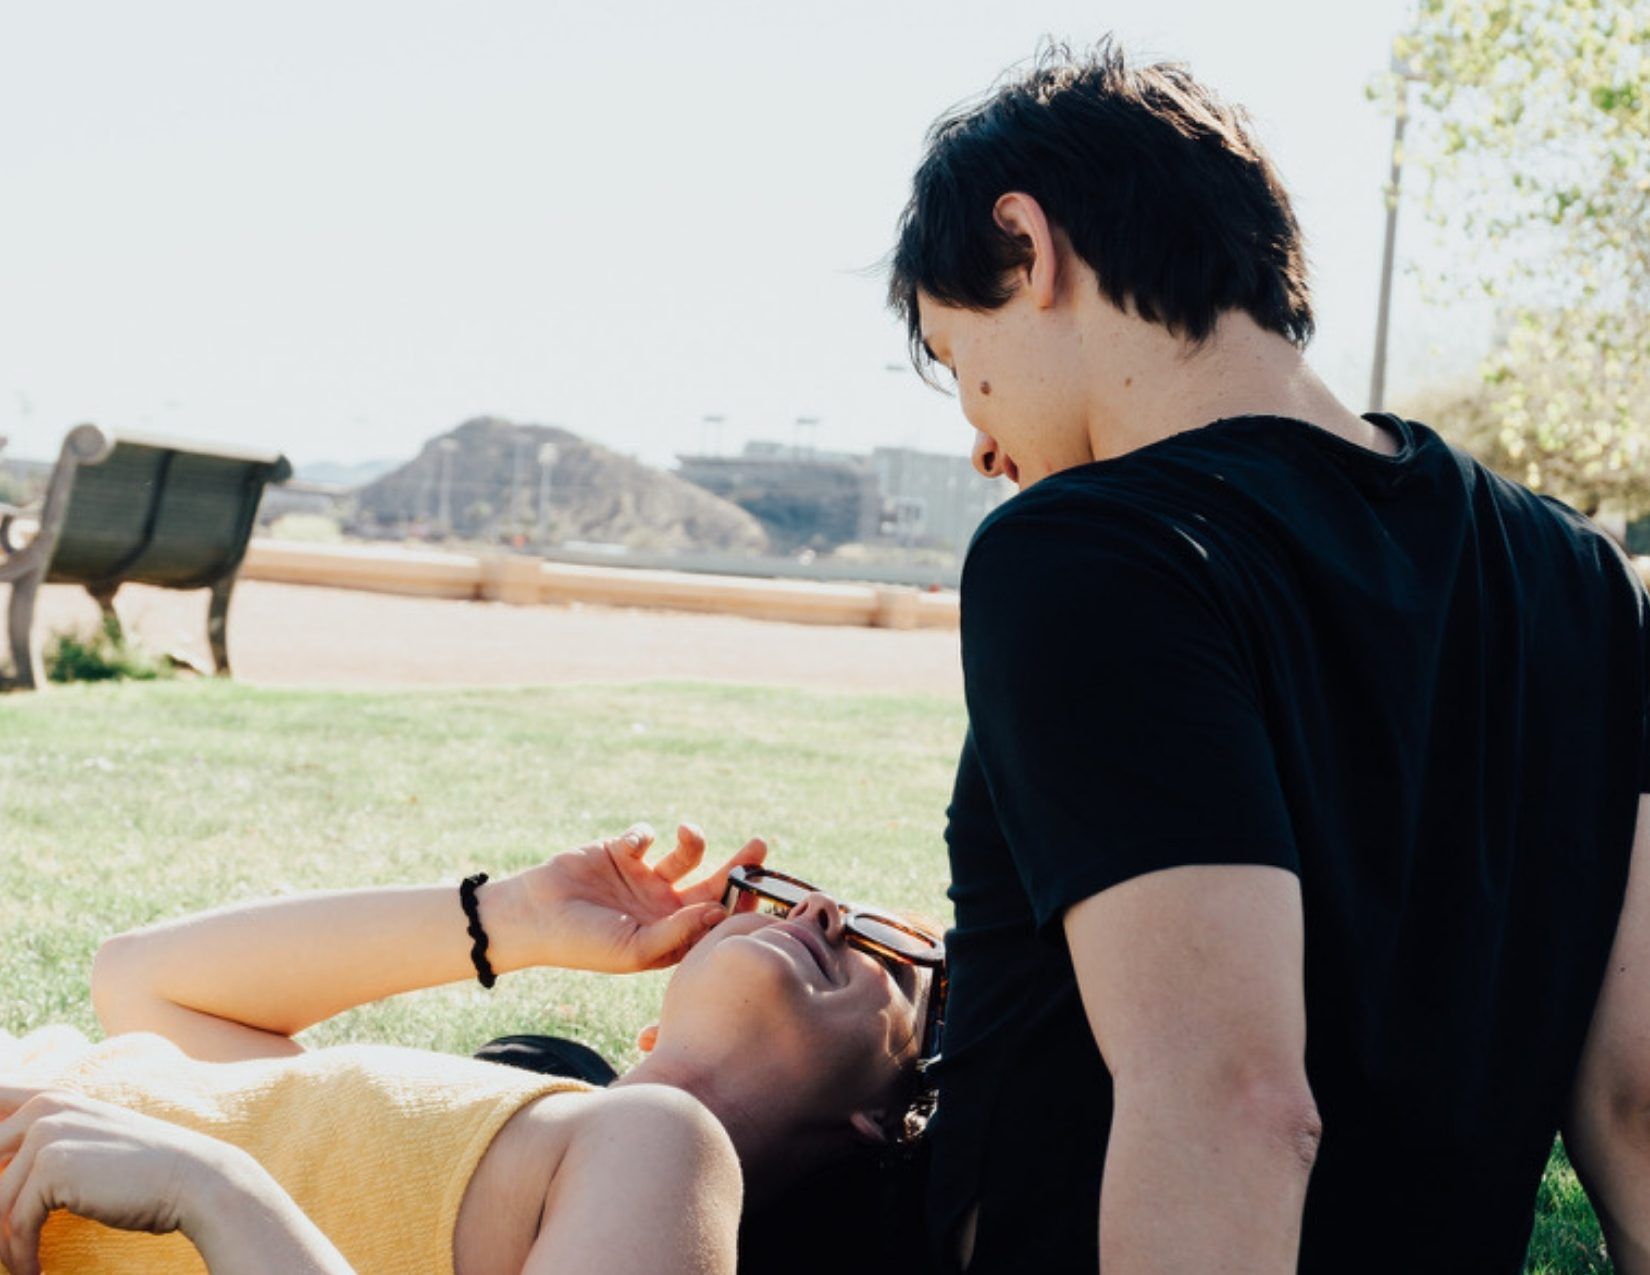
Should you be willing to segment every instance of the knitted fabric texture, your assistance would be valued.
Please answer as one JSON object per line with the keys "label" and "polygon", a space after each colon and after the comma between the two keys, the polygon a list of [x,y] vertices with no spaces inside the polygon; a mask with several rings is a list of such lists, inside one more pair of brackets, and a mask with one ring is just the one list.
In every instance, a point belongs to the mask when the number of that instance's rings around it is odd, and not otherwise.
{"label": "knitted fabric texture", "polygon": [[[93,1045],[68,1028],[48,1028],[17,1041],[0,1033],[0,1076],[6,1083],[50,1085],[118,1104],[219,1138],[248,1151],[274,1177],[362,1275],[453,1275],[453,1232],[466,1186],[495,1135],[525,1104],[547,1094],[588,1089],[585,1084],[459,1057],[385,1046],[343,1046],[282,1058],[232,1063],[199,1063],[153,1034],[132,1034]],[[59,1211],[49,1218],[40,1243],[45,1275],[109,1272],[124,1275],[174,1275],[207,1271],[191,1243],[180,1235],[155,1236],[117,1231]]]}

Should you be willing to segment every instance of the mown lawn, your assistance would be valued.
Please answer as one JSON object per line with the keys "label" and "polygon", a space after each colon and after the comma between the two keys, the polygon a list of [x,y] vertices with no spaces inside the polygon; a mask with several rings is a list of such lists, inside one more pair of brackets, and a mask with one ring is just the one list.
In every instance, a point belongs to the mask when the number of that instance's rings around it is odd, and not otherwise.
{"label": "mown lawn", "polygon": [[[99,938],[164,916],[282,890],[448,879],[479,869],[499,874],[645,818],[664,831],[685,815],[705,826],[715,854],[756,832],[771,840],[771,861],[857,897],[944,917],[943,815],[963,719],[952,700],[685,685],[411,693],[273,692],[214,682],[65,688],[0,700],[0,1026],[17,1034],[56,1021],[94,1031],[85,974]],[[634,1036],[656,1006],[664,975],[619,979],[536,970],[503,980],[491,994],[470,983],[358,1011],[312,1032],[315,1041],[379,1040],[466,1052],[495,1035],[536,1029],[579,1037],[620,1063],[634,1059]],[[1608,1272],[1594,1218],[1559,1149],[1550,1167],[1527,1271],[1534,1275]]]}

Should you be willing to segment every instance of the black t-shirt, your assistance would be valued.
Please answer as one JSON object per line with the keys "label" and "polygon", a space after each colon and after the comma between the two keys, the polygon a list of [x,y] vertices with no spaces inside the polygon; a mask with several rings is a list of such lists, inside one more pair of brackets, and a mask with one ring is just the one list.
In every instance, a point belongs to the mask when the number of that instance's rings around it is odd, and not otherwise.
{"label": "black t-shirt", "polygon": [[1067,906],[1142,872],[1201,862],[1273,865],[1298,874],[1303,895],[1309,1078],[1325,1129],[1305,1208],[1302,1271],[1519,1272],[1529,1238],[1535,1193],[1564,1107],[1620,913],[1640,791],[1649,789],[1650,602],[1624,555],[1580,514],[1491,473],[1422,425],[1371,415],[1401,447],[1386,457],[1299,421],[1259,416],[1226,420],[1045,479],[996,510],[974,537],[962,583],[962,639],[969,726],[950,813],[952,987],[933,1136],[930,1227],[944,1237],[976,1198],[980,1207],[973,1273],[1094,1271],[1099,1186],[1112,1086],[1085,1019],[1060,924]]}

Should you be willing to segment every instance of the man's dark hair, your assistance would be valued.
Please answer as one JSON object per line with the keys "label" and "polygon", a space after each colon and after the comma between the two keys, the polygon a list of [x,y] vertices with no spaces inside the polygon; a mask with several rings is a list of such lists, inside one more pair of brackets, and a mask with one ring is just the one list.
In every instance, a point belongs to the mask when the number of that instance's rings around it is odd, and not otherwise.
{"label": "man's dark hair", "polygon": [[992,217],[997,199],[1012,190],[1032,195],[1094,273],[1107,300],[1198,344],[1211,334],[1222,311],[1242,310],[1263,328],[1304,347],[1314,329],[1301,234],[1280,178],[1253,136],[1246,113],[1219,100],[1181,65],[1162,63],[1134,69],[1109,37],[1081,56],[1062,43],[1045,45],[1029,70],[1002,82],[982,99],[946,114],[930,128],[892,257],[889,304],[906,322],[914,363],[925,373],[929,359],[923,346],[916,300],[919,289],[939,303],[988,312],[1010,298],[1009,275],[1032,257],[1030,241],[1005,232]]}

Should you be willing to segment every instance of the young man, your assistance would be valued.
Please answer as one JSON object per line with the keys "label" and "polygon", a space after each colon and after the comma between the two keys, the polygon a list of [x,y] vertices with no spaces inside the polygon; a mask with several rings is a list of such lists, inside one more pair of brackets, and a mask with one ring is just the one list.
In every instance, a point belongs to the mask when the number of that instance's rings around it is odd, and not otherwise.
{"label": "young man", "polygon": [[1021,1272],[1471,1272],[1520,1271],[1542,1170],[1560,1125],[1624,1275],[1650,1273],[1650,808],[1646,734],[1650,601],[1620,551],[1574,511],[1491,474],[1423,425],[1343,407],[1302,361],[1313,324],[1300,234],[1282,185],[1243,117],[1174,65],[1133,68],[1105,43],[1088,57],[1051,52],[1029,73],[934,127],[899,232],[890,290],[918,355],[954,376],[981,473],[1011,477],[1023,490],[981,526],[963,574],[963,655],[970,723],[950,813],[952,986],[933,1142],[930,1221],[943,1262],[976,1275]]}

